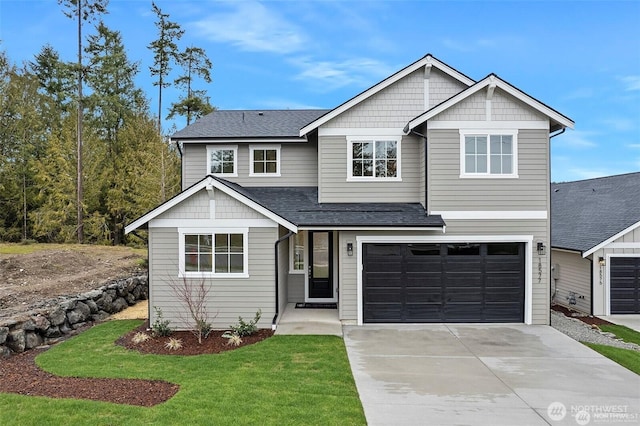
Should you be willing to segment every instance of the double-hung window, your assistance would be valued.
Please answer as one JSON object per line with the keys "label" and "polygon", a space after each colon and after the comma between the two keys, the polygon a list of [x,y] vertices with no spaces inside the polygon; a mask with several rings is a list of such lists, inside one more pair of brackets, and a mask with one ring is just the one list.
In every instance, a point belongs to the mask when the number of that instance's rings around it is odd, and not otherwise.
{"label": "double-hung window", "polygon": [[400,167],[400,137],[382,137],[378,138],[356,137],[349,137],[347,140],[348,161],[347,180],[401,180]]}
{"label": "double-hung window", "polygon": [[207,173],[209,174],[227,176],[237,176],[237,146],[219,146],[211,145],[207,147]]}
{"label": "double-hung window", "polygon": [[461,177],[500,177],[517,178],[517,131],[501,131],[493,133],[479,132],[461,132]]}
{"label": "double-hung window", "polygon": [[280,176],[280,145],[252,145],[250,148],[250,175],[255,176],[270,176],[275,177]]}
{"label": "double-hung window", "polygon": [[224,277],[231,278],[248,276],[247,240],[248,232],[243,229],[209,231],[184,229],[179,231],[180,237],[179,243],[180,259],[180,275],[187,277],[191,276],[198,277]]}

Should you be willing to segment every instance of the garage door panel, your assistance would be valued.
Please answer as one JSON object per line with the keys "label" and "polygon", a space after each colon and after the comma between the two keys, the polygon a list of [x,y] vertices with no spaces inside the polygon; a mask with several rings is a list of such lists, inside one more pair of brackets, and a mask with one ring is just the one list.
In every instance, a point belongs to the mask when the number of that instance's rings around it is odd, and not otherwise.
{"label": "garage door panel", "polygon": [[[363,249],[363,316],[365,322],[522,322],[524,318],[524,243],[488,244],[475,244],[364,244]],[[386,292],[379,292],[386,287]]]}

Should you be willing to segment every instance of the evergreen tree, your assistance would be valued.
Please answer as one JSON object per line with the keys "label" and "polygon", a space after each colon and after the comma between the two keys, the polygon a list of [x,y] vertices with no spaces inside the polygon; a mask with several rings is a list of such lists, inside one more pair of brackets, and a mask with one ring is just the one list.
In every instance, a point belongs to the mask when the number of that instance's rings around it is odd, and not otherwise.
{"label": "evergreen tree", "polygon": [[153,86],[158,86],[158,122],[157,127],[160,134],[162,133],[161,119],[162,115],[162,90],[172,85],[166,79],[171,71],[171,63],[177,60],[178,47],[176,41],[180,39],[184,33],[180,26],[176,23],[168,20],[169,15],[162,13],[161,9],[152,1],[152,8],[157,17],[155,24],[158,31],[158,38],[152,42],[148,47],[154,54],[154,65],[149,68],[152,76],[157,76],[157,80],[153,82]]}
{"label": "evergreen tree", "polygon": [[207,83],[211,83],[210,70],[212,65],[203,49],[195,47],[189,47],[178,56],[178,62],[182,67],[185,73],[174,81],[176,86],[180,87],[187,93],[177,102],[172,104],[168,118],[172,118],[176,115],[185,116],[188,125],[194,120],[211,112],[215,109],[210,103],[205,90],[197,90],[193,89],[195,77],[200,77]]}

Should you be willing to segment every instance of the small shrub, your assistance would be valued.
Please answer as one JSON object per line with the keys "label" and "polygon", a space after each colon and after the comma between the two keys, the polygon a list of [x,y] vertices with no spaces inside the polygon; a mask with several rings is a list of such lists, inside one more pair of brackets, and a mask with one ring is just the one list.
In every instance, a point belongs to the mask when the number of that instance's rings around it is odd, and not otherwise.
{"label": "small shrub", "polygon": [[243,343],[242,338],[238,335],[234,333],[230,335],[228,339],[227,345],[234,346],[241,346],[239,345]]}
{"label": "small shrub", "polygon": [[201,338],[207,338],[211,332],[212,330],[212,324],[203,320],[198,320],[196,324],[196,337],[199,337],[199,343],[201,343]]}
{"label": "small shrub", "polygon": [[145,342],[151,338],[149,335],[143,332],[138,332],[133,336],[132,341],[135,344],[139,344]]}
{"label": "small shrub", "polygon": [[261,310],[258,310],[253,320],[246,322],[244,320],[240,315],[239,317],[239,321],[237,325],[231,325],[230,327],[232,331],[240,337],[249,336],[257,332],[257,324],[261,317]]}
{"label": "small shrub", "polygon": [[153,334],[157,336],[165,337],[171,335],[173,329],[169,327],[170,321],[163,319],[162,310],[158,307],[154,305],[154,309],[156,313],[156,318],[152,326]]}
{"label": "small shrub", "polygon": [[165,348],[176,351],[182,348],[183,346],[182,340],[175,338],[169,338],[169,339],[165,344]]}

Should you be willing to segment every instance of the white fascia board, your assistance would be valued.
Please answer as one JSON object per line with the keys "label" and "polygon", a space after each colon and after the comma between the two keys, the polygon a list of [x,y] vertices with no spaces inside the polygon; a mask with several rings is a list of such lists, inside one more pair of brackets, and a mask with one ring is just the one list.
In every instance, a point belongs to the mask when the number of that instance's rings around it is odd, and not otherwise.
{"label": "white fascia board", "polygon": [[150,228],[210,228],[214,226],[217,228],[236,228],[240,227],[253,228],[277,228],[278,224],[270,219],[151,219],[148,226]]}
{"label": "white fascia board", "polygon": [[522,210],[524,211],[431,211],[430,215],[440,215],[445,220],[498,220],[546,220],[548,217],[548,212],[545,210],[534,210],[528,211]]}
{"label": "white fascia board", "polygon": [[426,56],[404,68],[361,93],[304,127],[300,131],[300,137],[303,137],[311,131],[317,128],[368,98],[386,88],[417,70],[429,64],[436,67],[441,71],[468,86],[472,86],[475,82],[449,66],[436,59],[430,55]]}
{"label": "white fascia board", "polygon": [[451,130],[449,129],[461,130],[474,129],[491,131],[494,130],[501,130],[505,128],[513,128],[521,130],[549,130],[549,122],[537,120],[538,121],[451,121],[445,120],[439,121],[435,120],[427,121],[427,130],[436,130],[440,129]]}
{"label": "white fascia board", "polygon": [[598,250],[608,245],[617,239],[630,232],[640,227],[640,220],[634,224],[614,235],[608,239],[593,247],[587,251],[583,252],[583,257],[586,257],[592,254]]}
{"label": "white fascia board", "polygon": [[307,142],[307,139],[303,137],[275,138],[266,137],[264,138],[224,138],[212,139],[208,138],[198,139],[190,139],[180,140],[180,142],[188,144],[192,143],[197,144],[226,144],[249,143],[284,143]]}
{"label": "white fascia board", "polygon": [[141,226],[173,207],[179,204],[204,188],[211,186],[214,181],[211,177],[208,177],[195,184],[189,188],[142,216],[127,226],[125,228],[125,235],[137,229]]}
{"label": "white fascia board", "polygon": [[338,231],[336,230],[345,231],[400,231],[404,232],[409,231],[443,231],[444,226],[430,227],[396,227],[386,226],[382,227],[362,226],[340,226],[331,225],[327,226],[299,226],[297,230],[304,231]]}
{"label": "white fascia board", "polygon": [[404,136],[402,129],[398,128],[322,128],[318,130],[318,136],[366,136],[370,137],[375,136]]}
{"label": "white fascia board", "polygon": [[257,203],[242,195],[213,178],[209,176],[186,190],[180,194],[151,211],[125,227],[125,234],[128,234],[148,222],[190,197],[204,188],[211,187],[217,189],[249,207],[268,218],[294,232],[297,232],[297,226],[281,217]]}
{"label": "white fascia board", "polygon": [[505,82],[498,77],[492,74],[479,82],[449,99],[409,121],[409,128],[413,129],[465,99],[490,85],[495,84],[497,87],[533,108],[555,121],[566,127],[574,129],[574,122],[528,95]]}

